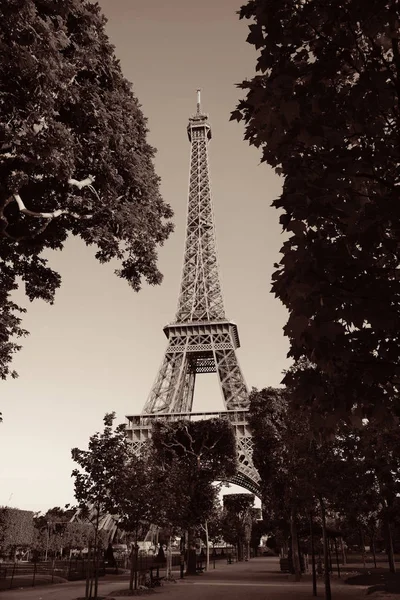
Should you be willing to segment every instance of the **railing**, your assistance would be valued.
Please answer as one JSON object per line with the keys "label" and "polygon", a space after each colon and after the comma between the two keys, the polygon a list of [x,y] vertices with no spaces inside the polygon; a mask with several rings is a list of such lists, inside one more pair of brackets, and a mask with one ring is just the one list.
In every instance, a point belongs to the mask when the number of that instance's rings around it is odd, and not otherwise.
{"label": "railing", "polygon": [[[8,589],[31,587],[38,585],[57,583],[67,580],[82,580],[86,578],[88,564],[88,560],[76,559],[66,561],[31,562],[0,563],[0,591]],[[99,565],[99,575],[104,576],[106,572],[106,567],[104,561],[101,561]],[[90,561],[89,566],[93,570],[93,561]]]}
{"label": "railing", "polygon": [[171,421],[175,421],[179,419],[187,419],[191,421],[213,418],[228,418],[233,423],[246,423],[247,421],[248,409],[238,409],[234,410],[195,412],[171,413],[158,413],[150,414],[130,415],[126,417],[127,421],[126,425],[126,429],[129,430],[140,428],[140,427],[147,428],[156,420]]}
{"label": "railing", "polygon": [[[0,592],[9,589],[33,587],[40,585],[59,583],[67,580],[72,581],[86,579],[88,567],[93,572],[94,566],[92,560],[82,559],[77,558],[66,561],[30,562],[0,563]],[[137,569],[140,574],[148,573],[152,568],[161,577],[166,576],[166,562],[160,562],[157,557],[139,554],[138,558]],[[104,560],[99,562],[99,577],[103,576],[107,573],[117,574],[130,569],[130,559],[127,557],[123,559],[117,559],[113,565]],[[228,555],[232,550],[228,547],[223,553],[219,548],[214,554],[210,548],[210,563],[211,567],[218,560],[226,560]],[[181,567],[181,555],[175,552],[172,556],[172,567]],[[197,565],[205,567],[205,555],[197,555]]]}

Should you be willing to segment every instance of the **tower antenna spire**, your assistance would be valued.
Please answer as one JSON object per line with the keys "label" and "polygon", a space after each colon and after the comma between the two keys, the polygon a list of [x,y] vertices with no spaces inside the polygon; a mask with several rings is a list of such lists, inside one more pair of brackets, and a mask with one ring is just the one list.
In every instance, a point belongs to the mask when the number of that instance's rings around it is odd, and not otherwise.
{"label": "tower antenna spire", "polygon": [[201,112],[200,105],[201,101],[200,96],[201,98],[201,90],[199,89],[197,89],[197,114],[199,115]]}

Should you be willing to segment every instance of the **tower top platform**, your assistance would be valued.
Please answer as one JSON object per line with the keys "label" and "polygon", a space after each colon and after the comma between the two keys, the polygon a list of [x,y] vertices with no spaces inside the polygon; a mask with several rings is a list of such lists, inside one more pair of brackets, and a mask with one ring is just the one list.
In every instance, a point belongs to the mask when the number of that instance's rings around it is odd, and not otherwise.
{"label": "tower top platform", "polygon": [[196,113],[189,118],[189,122],[187,130],[189,141],[192,141],[193,131],[200,133],[203,131],[208,140],[210,140],[212,136],[210,123],[208,121],[208,114],[202,113],[201,110],[201,91],[199,88],[197,91],[197,109]]}

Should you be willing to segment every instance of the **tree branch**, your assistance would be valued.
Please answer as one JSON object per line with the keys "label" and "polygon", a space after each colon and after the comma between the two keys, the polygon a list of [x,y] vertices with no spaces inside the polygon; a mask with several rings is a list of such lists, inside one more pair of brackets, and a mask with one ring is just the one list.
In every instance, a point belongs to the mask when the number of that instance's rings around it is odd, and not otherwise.
{"label": "tree branch", "polygon": [[84,179],[79,181],[73,178],[68,179],[68,184],[72,186],[78,187],[79,191],[80,190],[85,187],[92,187],[93,182],[95,181],[95,177],[91,175],[88,176],[88,177]]}
{"label": "tree branch", "polygon": [[[1,233],[6,237],[15,241],[20,241],[37,236],[45,230],[51,221],[51,220],[64,214],[80,220],[87,219],[91,219],[93,215],[89,214],[83,215],[64,209],[58,209],[51,212],[44,212],[32,211],[26,207],[19,193],[16,193],[9,197],[5,202],[0,212],[0,220],[3,221],[3,225],[0,229]],[[13,201],[16,202],[21,213],[25,214],[31,217],[45,219],[46,221],[37,231],[31,234],[17,237],[7,232],[7,227],[9,226],[9,222],[4,213],[5,207]],[[90,175],[81,181],[71,178],[70,178],[67,183],[72,186],[76,187],[80,190],[87,186],[95,195],[99,201],[100,199],[98,193],[92,185],[96,177]]]}
{"label": "tree branch", "polygon": [[[62,209],[58,209],[52,212],[40,212],[32,211],[26,207],[24,203],[19,194],[14,194],[13,197],[15,201],[16,201],[21,213],[37,218],[52,219],[57,217],[63,214],[69,215],[77,219],[87,219],[92,218],[92,215],[80,215],[71,211]],[[90,185],[89,183],[84,185]]]}

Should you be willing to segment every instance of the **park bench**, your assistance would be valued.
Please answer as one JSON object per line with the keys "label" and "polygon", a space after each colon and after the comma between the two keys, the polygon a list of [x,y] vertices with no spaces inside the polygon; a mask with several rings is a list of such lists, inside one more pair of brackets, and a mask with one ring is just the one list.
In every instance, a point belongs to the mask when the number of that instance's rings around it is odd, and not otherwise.
{"label": "park bench", "polygon": [[[162,585],[162,581],[164,580],[164,577],[159,575],[159,566],[153,566],[155,567],[150,567],[150,583],[151,587],[157,587]],[[155,570],[156,574],[153,574]]]}
{"label": "park bench", "polygon": [[196,566],[196,572],[201,573],[205,570],[205,567],[203,567],[202,563],[198,563]]}

